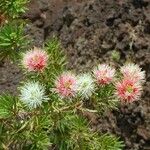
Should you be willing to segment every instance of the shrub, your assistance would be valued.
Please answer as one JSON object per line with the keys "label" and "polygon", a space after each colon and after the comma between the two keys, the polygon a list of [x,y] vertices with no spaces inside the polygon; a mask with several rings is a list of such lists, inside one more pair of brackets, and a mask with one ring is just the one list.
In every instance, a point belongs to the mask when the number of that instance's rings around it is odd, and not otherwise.
{"label": "shrub", "polygon": [[26,4],[30,1],[28,0],[1,0],[0,3],[0,13],[2,13],[12,18],[16,18],[20,16],[20,14],[24,13],[26,10],[26,6],[25,8]]}
{"label": "shrub", "polygon": [[[46,150],[50,149],[67,150],[121,150],[124,146],[123,142],[118,138],[113,135],[100,133],[92,130],[90,126],[90,121],[83,115],[87,112],[103,115],[106,112],[113,109],[118,109],[119,103],[131,103],[140,98],[145,77],[145,73],[138,65],[132,64],[126,64],[118,71],[107,64],[99,64],[91,72],[79,74],[76,74],[72,71],[66,69],[66,59],[59,41],[56,37],[52,39],[41,48],[35,47],[26,52],[28,41],[24,35],[24,27],[22,23],[16,24],[16,21],[12,23],[8,22],[0,27],[0,58],[3,59],[7,57],[14,61],[17,61],[23,70],[25,77],[19,86],[19,92],[17,96],[15,96],[5,93],[0,96],[0,149],[27,150]],[[14,18],[19,16],[25,9],[24,5],[29,0],[10,0],[12,1],[3,0],[0,5],[4,14],[10,15]]]}
{"label": "shrub", "polygon": [[[48,149],[50,146],[60,150],[80,150],[78,149],[87,150],[122,150],[123,144],[119,139],[111,135],[94,132],[89,126],[89,120],[83,116],[85,112],[89,112],[103,115],[102,114],[106,111],[113,109],[117,109],[120,103],[129,103],[138,99],[141,94],[142,85],[144,81],[144,72],[136,65],[132,64],[128,64],[122,67],[121,67],[119,75],[116,75],[115,69],[105,64],[98,65],[98,67],[94,68],[93,72],[77,75],[63,69],[66,63],[58,40],[55,38],[42,49],[38,48],[25,52],[22,56],[26,61],[27,64],[33,64],[32,69],[28,68],[26,64],[22,66],[26,76],[26,80],[22,82],[19,89],[20,93],[17,98],[7,94],[1,95],[0,100],[1,138],[1,148],[16,149],[34,149],[38,150]],[[86,103],[92,104],[88,108]],[[30,59],[25,59],[28,54]],[[128,74],[129,70],[131,74]],[[131,75],[132,72],[132,79]]]}
{"label": "shrub", "polygon": [[11,22],[13,23],[8,23],[4,26],[0,28],[0,60],[3,60],[4,58],[8,58],[13,61],[16,61],[20,56],[20,52],[24,51],[27,47],[27,45],[30,43],[27,41],[27,37],[24,34],[24,25],[23,23],[19,24],[21,23]]}

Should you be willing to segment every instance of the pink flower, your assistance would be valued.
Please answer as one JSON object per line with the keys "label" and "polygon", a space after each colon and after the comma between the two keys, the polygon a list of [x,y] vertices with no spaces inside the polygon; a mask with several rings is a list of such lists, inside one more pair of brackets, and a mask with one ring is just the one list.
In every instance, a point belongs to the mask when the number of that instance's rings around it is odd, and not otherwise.
{"label": "pink flower", "polygon": [[128,65],[123,65],[125,66],[121,67],[120,71],[121,69],[121,73],[122,73],[124,78],[129,79],[131,78],[137,82],[144,82],[145,80],[145,71],[141,71],[141,69],[138,65],[134,64],[126,64]]}
{"label": "pink flower", "polygon": [[46,52],[45,51],[38,48],[34,47],[34,49],[30,51],[28,51],[28,52],[24,54],[23,59],[23,64],[25,68],[29,71],[43,71],[47,65],[48,56]]}
{"label": "pink flower", "polygon": [[141,92],[142,88],[140,84],[136,82],[131,78],[132,79],[124,79],[120,82],[116,84],[116,94],[119,98],[121,101],[126,102],[132,102],[139,99],[141,95]]}
{"label": "pink flower", "polygon": [[76,82],[77,84],[76,76],[68,72],[65,72],[67,73],[63,73],[60,77],[59,76],[55,83],[55,87],[54,91],[59,94],[62,98],[67,97],[71,97],[75,95],[76,91]]}
{"label": "pink flower", "polygon": [[105,64],[99,64],[101,65],[97,65],[99,66],[95,68],[93,72],[98,84],[105,85],[105,84],[109,84],[113,79],[115,75],[115,69],[114,69],[109,66]]}

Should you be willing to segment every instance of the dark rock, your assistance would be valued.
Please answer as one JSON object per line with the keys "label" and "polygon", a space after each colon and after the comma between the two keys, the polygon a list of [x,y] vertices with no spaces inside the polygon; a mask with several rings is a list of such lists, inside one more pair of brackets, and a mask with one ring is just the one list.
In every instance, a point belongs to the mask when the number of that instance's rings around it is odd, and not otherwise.
{"label": "dark rock", "polygon": [[146,127],[140,126],[139,126],[137,130],[137,134],[145,140],[150,140],[150,131],[145,128]]}

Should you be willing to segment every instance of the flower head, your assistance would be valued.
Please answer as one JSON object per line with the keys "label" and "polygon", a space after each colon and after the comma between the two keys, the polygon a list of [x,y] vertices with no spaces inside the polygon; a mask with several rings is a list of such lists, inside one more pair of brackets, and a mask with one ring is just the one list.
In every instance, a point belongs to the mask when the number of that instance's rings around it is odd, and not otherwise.
{"label": "flower head", "polygon": [[124,79],[120,82],[116,84],[116,94],[120,99],[121,101],[128,102],[132,102],[139,99],[141,95],[141,92],[142,88],[140,84],[136,82],[131,78],[129,79]]}
{"label": "flower head", "polygon": [[98,84],[105,85],[105,84],[109,84],[113,79],[115,75],[115,69],[114,69],[109,66],[105,64],[99,64],[101,65],[97,65],[99,66],[95,68],[93,72]]}
{"label": "flower head", "polygon": [[94,81],[91,75],[89,74],[82,74],[78,77],[77,84],[77,88],[76,88],[79,95],[83,97],[84,98],[89,98],[91,96],[95,89],[95,86]]}
{"label": "flower head", "polygon": [[45,95],[45,90],[43,86],[38,83],[40,82],[26,82],[28,83],[24,83],[26,84],[22,87],[21,88],[20,100],[31,109],[34,108],[35,108],[41,105],[43,101],[49,100],[48,99]]}
{"label": "flower head", "polygon": [[59,94],[62,98],[67,97],[72,97],[74,96],[76,92],[74,91],[76,91],[75,86],[76,88],[76,81],[77,83],[76,77],[75,75],[69,72],[64,72],[66,73],[61,74],[55,82],[55,86],[54,91]]}
{"label": "flower head", "polygon": [[24,54],[23,59],[23,66],[29,71],[42,71],[47,65],[48,56],[46,52],[43,50],[39,49],[35,47],[34,48],[34,49],[30,51],[28,51],[28,52]]}
{"label": "flower head", "polygon": [[126,64],[128,65],[123,65],[125,66],[121,67],[121,73],[122,73],[124,78],[129,79],[131,78],[137,82],[144,82],[145,78],[145,71],[141,71],[141,69],[138,65],[134,64]]}

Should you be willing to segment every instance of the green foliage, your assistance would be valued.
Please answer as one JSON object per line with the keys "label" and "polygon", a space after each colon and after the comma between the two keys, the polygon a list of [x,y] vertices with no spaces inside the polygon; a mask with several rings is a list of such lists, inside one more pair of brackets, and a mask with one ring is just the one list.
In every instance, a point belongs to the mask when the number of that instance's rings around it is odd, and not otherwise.
{"label": "green foliage", "polygon": [[2,95],[0,95],[0,119],[3,119],[11,117],[13,115],[13,111],[15,108],[15,104],[16,98],[10,95],[4,94]]}
{"label": "green foliage", "polygon": [[119,141],[119,138],[114,137],[114,136],[106,134],[102,135],[101,135],[99,139],[100,141],[99,145],[100,143],[99,147],[100,145],[100,150],[122,150],[124,146],[123,142]]}
{"label": "green foliage", "polygon": [[19,112],[14,110],[15,113],[14,113],[10,119],[6,120],[7,119],[1,121],[0,128],[0,149],[4,148],[7,149],[16,149],[20,150],[24,149],[35,150],[47,150],[50,145],[51,145],[50,140],[48,133],[48,129],[51,129],[51,121],[48,115],[44,113],[42,117],[41,114],[38,118],[36,113],[35,115],[34,112],[28,112],[24,110],[20,110]]}
{"label": "green foliage", "polygon": [[14,18],[19,17],[19,15],[25,12],[26,10],[26,6],[25,8],[26,4],[30,1],[28,0],[0,0],[0,7],[1,13],[3,13],[9,16],[10,17]]}
{"label": "green foliage", "polygon": [[96,133],[91,131],[88,126],[88,122],[82,117],[78,115],[74,115],[70,113],[68,114],[67,114],[58,121],[53,128],[52,133],[50,133],[50,136],[53,144],[54,143],[56,145],[59,150],[102,150],[120,150],[124,147],[123,146],[122,142],[119,141],[119,139],[109,135],[101,135],[101,136]]}
{"label": "green foliage", "polygon": [[25,36],[24,35],[24,24],[20,24],[13,22],[12,23],[6,24],[4,27],[0,28],[0,58],[1,60],[7,57],[12,60],[14,61],[18,59],[21,51],[25,50],[25,49],[27,46],[28,42]]}
{"label": "green foliage", "polygon": [[[13,100],[11,95],[2,95],[0,100],[0,104],[1,108],[6,108],[6,112],[10,112],[8,116],[12,118],[8,119],[6,118],[0,124],[0,149],[15,149],[22,150],[26,149],[31,150],[46,150],[53,144],[57,149],[62,150],[80,150],[78,149],[85,150],[121,150],[123,146],[122,142],[119,141],[119,139],[109,135],[99,135],[98,133],[94,132],[89,128],[89,124],[87,120],[83,117],[81,112],[76,110],[76,106],[77,106],[76,102],[68,103],[68,107],[60,101],[55,101],[55,107],[52,107],[52,103],[47,103],[43,108],[35,110],[31,110],[29,111],[24,109],[15,97]],[[1,111],[0,114],[4,114]],[[70,108],[69,106],[72,105]],[[75,106],[75,108],[72,107]]]}
{"label": "green foliage", "polygon": [[118,107],[119,102],[118,99],[117,100],[114,94],[115,90],[113,85],[111,84],[107,85],[106,85],[97,89],[95,96],[93,99],[93,103],[96,109],[101,113],[103,113],[107,111],[107,110],[111,110],[119,108]]}
{"label": "green foliage", "polygon": [[49,55],[49,60],[48,73],[51,73],[51,75],[55,76],[59,74],[61,72],[65,70],[66,66],[66,58],[62,49],[60,42],[57,37],[55,37],[51,39],[46,43],[45,48],[47,52]]}
{"label": "green foliage", "polygon": [[24,145],[24,149],[27,148],[25,149],[34,150],[47,150],[50,145],[51,145],[49,137],[45,131],[41,131],[38,133],[39,132],[33,133],[28,133],[29,137],[28,136],[28,141],[30,141],[30,144],[28,144]]}

